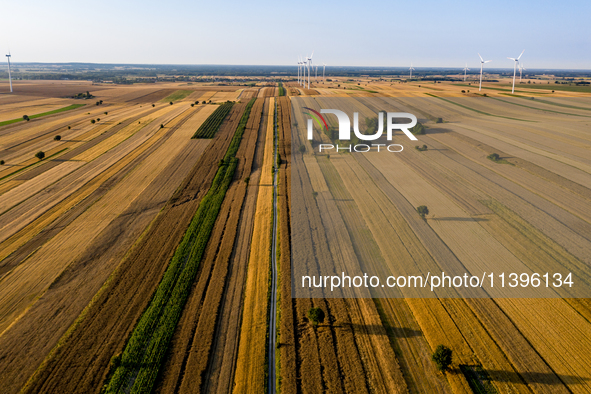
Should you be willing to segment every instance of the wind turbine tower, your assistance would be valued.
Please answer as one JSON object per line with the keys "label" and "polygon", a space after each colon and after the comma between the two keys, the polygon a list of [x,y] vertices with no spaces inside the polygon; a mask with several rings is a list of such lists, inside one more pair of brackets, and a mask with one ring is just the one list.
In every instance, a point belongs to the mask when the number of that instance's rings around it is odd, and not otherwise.
{"label": "wind turbine tower", "polygon": [[521,54],[520,54],[518,58],[511,58],[509,57],[507,58],[514,61],[514,72],[512,88],[512,94],[514,93],[515,81],[517,65],[519,63],[519,59],[520,59],[524,52],[524,49]]}
{"label": "wind turbine tower", "polygon": [[480,76],[480,80],[479,91],[481,91],[482,82],[483,70],[483,64],[490,62],[492,61],[490,60],[484,61],[481,55],[479,54],[478,53],[480,60],[481,65]]}
{"label": "wind turbine tower", "polygon": [[410,74],[409,79],[412,79],[412,72],[414,69],[412,65],[412,62],[411,65],[409,69],[410,70]]}
{"label": "wind turbine tower", "polygon": [[463,70],[465,74],[464,77],[464,83],[466,80],[466,72],[470,70],[467,66],[467,62],[466,65],[464,69]]}
{"label": "wind turbine tower", "polygon": [[11,75],[10,60],[11,55],[9,51],[9,54],[6,55],[8,62],[8,70],[9,76],[10,92],[12,93],[13,91]]}

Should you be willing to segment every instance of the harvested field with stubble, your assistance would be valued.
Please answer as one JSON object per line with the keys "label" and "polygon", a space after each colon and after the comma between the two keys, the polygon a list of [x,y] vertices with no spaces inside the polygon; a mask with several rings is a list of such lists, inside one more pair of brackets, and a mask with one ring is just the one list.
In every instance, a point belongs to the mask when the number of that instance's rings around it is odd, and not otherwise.
{"label": "harvested field with stubble", "polygon": [[[553,85],[520,85],[513,96],[504,78],[498,83],[484,82],[482,96],[461,82],[432,83],[332,76],[303,88],[285,75],[269,78],[239,77],[229,82],[207,77],[174,82],[117,84],[76,81],[15,81],[16,95],[0,94],[0,211],[0,382],[5,393],[265,393],[272,368],[279,393],[589,393],[591,387],[591,294],[577,284],[591,286],[591,138],[588,133],[591,105],[588,92],[567,89],[550,95]],[[485,297],[501,290],[487,288],[437,288],[427,297],[412,285],[391,288],[321,289],[318,296],[300,296],[301,273],[324,275],[328,266],[330,273],[407,276],[493,272],[572,272],[575,287],[551,288],[551,299],[543,288],[532,289],[525,298]],[[319,144],[344,144],[335,138],[338,124],[334,115],[326,115],[327,127],[314,122],[314,141],[308,141],[304,129],[309,118],[303,107],[359,113],[361,133],[369,133],[378,111],[414,113],[425,130],[413,142],[397,129],[391,142],[383,136],[374,143],[401,144],[402,152],[319,152]],[[277,168],[278,189],[276,349],[269,349],[274,197],[273,171]],[[439,344],[454,352],[448,372],[439,372],[431,356]],[[315,326],[308,316],[311,308],[321,308],[326,318]],[[70,98],[87,90],[94,96],[87,100]],[[423,219],[416,210],[422,204],[429,208]],[[275,352],[275,365],[269,365],[269,351]],[[278,160],[273,158],[276,137]]]}

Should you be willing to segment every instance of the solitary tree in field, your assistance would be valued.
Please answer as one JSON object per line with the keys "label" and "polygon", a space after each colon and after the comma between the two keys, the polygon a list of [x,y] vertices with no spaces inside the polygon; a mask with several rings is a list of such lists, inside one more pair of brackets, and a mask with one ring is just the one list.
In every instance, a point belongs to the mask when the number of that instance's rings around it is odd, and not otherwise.
{"label": "solitary tree in field", "polygon": [[495,161],[495,162],[500,160],[500,156],[496,153],[493,153],[489,155],[486,157],[490,160]]}
{"label": "solitary tree in field", "polygon": [[155,107],[155,104],[152,104],[152,107]]}
{"label": "solitary tree in field", "polygon": [[0,160],[0,165],[4,165],[5,163],[5,161],[4,160]]}
{"label": "solitary tree in field", "polygon": [[31,120],[30,119],[28,115],[23,115],[23,120],[27,121]]}
{"label": "solitary tree in field", "polygon": [[92,123],[90,124],[95,124],[96,121],[93,119],[92,118],[90,122]]}
{"label": "solitary tree in field", "polygon": [[302,154],[303,153],[307,150],[306,149],[305,145],[300,145],[299,150]]}
{"label": "solitary tree in field", "polygon": [[61,140],[61,136],[60,135],[56,135],[54,138],[55,141],[60,141]]}
{"label": "solitary tree in field", "polygon": [[35,156],[37,158],[40,160],[43,160],[45,157],[45,153],[42,151],[40,151],[36,153]]}
{"label": "solitary tree in field", "polygon": [[308,318],[312,323],[316,327],[319,323],[323,323],[325,318],[325,314],[323,310],[321,308],[317,307],[318,308],[311,308],[308,312]]}
{"label": "solitary tree in field", "polygon": [[317,191],[313,191],[312,194],[315,199],[318,195],[318,192]]}
{"label": "solitary tree in field", "polygon": [[160,128],[164,128],[164,125],[162,124],[161,123]]}
{"label": "solitary tree in field", "polygon": [[435,363],[438,369],[443,372],[448,369],[452,362],[452,350],[447,347],[443,345],[438,345],[435,351],[432,356],[432,359]]}
{"label": "solitary tree in field", "polygon": [[68,130],[72,129],[71,128],[71,126],[67,126]]}
{"label": "solitary tree in field", "polygon": [[248,185],[250,180],[250,177],[246,177],[244,180],[244,181],[248,187]]}
{"label": "solitary tree in field", "polygon": [[169,104],[172,105],[173,105],[173,102],[171,100]]}
{"label": "solitary tree in field", "polygon": [[425,219],[425,216],[429,214],[429,210],[427,207],[427,206],[422,205],[418,207],[417,206],[417,211],[420,216],[424,219]]}

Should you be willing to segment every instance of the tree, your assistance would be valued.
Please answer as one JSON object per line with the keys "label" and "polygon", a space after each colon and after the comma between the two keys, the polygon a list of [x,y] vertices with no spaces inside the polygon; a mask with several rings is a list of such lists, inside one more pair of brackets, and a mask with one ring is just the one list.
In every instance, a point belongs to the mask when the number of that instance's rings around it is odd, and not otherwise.
{"label": "tree", "polygon": [[91,124],[94,124],[96,121],[93,119],[91,119],[90,123],[91,121]]}
{"label": "tree", "polygon": [[23,115],[23,120],[27,121],[31,120],[30,119],[28,115]]}
{"label": "tree", "polygon": [[315,199],[318,195],[318,192],[317,191],[313,191],[312,194]]}
{"label": "tree", "polygon": [[313,306],[308,312],[308,319],[312,322],[315,327],[319,324],[317,323],[323,323],[325,318],[325,314],[323,310],[319,307],[315,308]]}
{"label": "tree", "polygon": [[45,153],[42,151],[40,151],[36,153],[35,156],[37,158],[40,160],[43,160],[45,157]]}
{"label": "tree", "polygon": [[96,121],[99,122],[100,120],[100,118],[97,118]]}
{"label": "tree", "polygon": [[105,115],[108,115],[108,112],[104,112]]}
{"label": "tree", "polygon": [[301,153],[305,153],[306,152],[306,148],[305,145],[300,145],[299,150]]}
{"label": "tree", "polygon": [[152,104],[152,107],[155,107],[155,104]]}
{"label": "tree", "polygon": [[248,185],[250,180],[250,177],[246,177],[245,179],[244,177],[244,181],[248,187]]}
{"label": "tree", "polygon": [[70,130],[72,128],[69,126],[67,126],[68,130]]}
{"label": "tree", "polygon": [[192,106],[190,107],[194,107],[194,103],[189,104]]}
{"label": "tree", "polygon": [[422,205],[418,207],[417,206],[417,211],[420,216],[424,219],[426,215],[430,214],[428,209],[427,206]]}
{"label": "tree", "polygon": [[161,123],[160,128],[164,128],[164,125],[162,124]]}
{"label": "tree", "polygon": [[438,369],[443,372],[448,369],[452,362],[452,350],[447,347],[443,345],[438,345],[435,351],[432,356],[432,359],[435,363]]}
{"label": "tree", "polygon": [[56,135],[54,138],[55,141],[60,141],[61,140],[61,136],[60,135]]}
{"label": "tree", "polygon": [[102,105],[103,104],[103,100],[101,100],[98,102]]}
{"label": "tree", "polygon": [[172,105],[173,105],[173,102],[171,100],[169,104]]}
{"label": "tree", "polygon": [[493,153],[487,156],[488,159],[496,162],[500,160],[500,156],[496,153]]}
{"label": "tree", "polygon": [[414,127],[410,128],[411,133],[415,135],[420,135],[425,134],[425,127],[419,122],[417,122],[417,123]]}
{"label": "tree", "polygon": [[5,163],[5,161],[4,160],[0,160],[0,165],[4,165]]}

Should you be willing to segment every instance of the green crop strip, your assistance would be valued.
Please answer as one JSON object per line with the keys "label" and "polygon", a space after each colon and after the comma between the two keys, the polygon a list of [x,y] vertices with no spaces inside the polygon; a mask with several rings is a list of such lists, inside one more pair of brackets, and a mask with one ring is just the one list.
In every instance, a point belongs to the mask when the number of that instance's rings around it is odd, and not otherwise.
{"label": "green crop strip", "polygon": [[160,100],[162,102],[168,102],[177,101],[182,99],[194,92],[191,90],[177,90],[168,96]]}
{"label": "green crop strip", "polygon": [[209,190],[202,200],[157,289],[149,305],[135,327],[120,358],[111,367],[116,368],[103,389],[106,393],[147,393],[151,392],[161,365],[187,300],[199,266],[226,193],[233,178],[238,162],[236,155],[255,99],[252,99],[247,105],[231,142],[216,174]]}
{"label": "green crop strip", "polygon": [[218,107],[206,120],[198,129],[195,133],[192,138],[196,138],[209,139],[214,137],[218,130],[221,124],[227,115],[230,111],[234,103],[232,102],[226,102]]}
{"label": "green crop strip", "polygon": [[[50,111],[29,116],[29,119],[33,119],[62,112],[74,109],[76,109],[85,105],[86,104],[72,104],[72,105],[58,109]],[[14,119],[1,122],[0,123],[0,127],[3,126],[22,121],[25,119],[21,118],[17,118],[19,119]]]}

